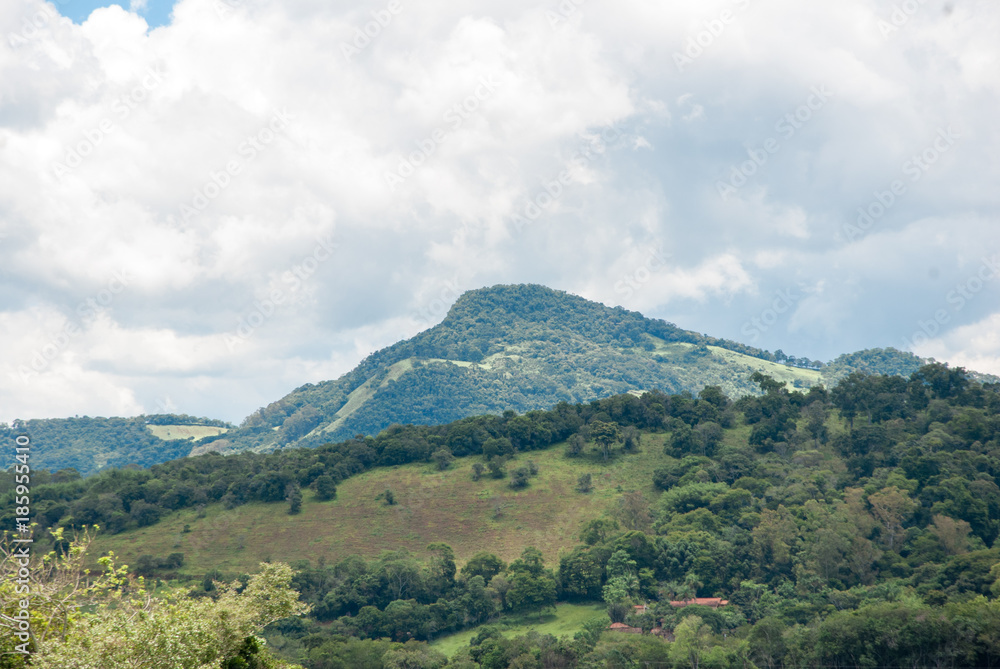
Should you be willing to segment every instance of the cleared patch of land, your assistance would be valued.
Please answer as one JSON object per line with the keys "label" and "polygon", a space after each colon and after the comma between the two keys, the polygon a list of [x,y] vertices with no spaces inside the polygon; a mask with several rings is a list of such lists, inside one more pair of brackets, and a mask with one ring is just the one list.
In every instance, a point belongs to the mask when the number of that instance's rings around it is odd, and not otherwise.
{"label": "cleared patch of land", "polygon": [[822,382],[823,376],[821,371],[794,367],[749,356],[715,346],[709,346],[708,349],[715,355],[737,364],[742,364],[755,371],[759,371],[770,376],[777,381],[784,381],[793,387],[798,380],[800,386],[810,387]]}
{"label": "cleared patch of land", "polygon": [[[577,544],[581,525],[616,505],[623,492],[640,491],[653,500],[652,472],[664,458],[662,451],[665,435],[643,435],[639,453],[617,455],[606,463],[598,457],[566,458],[563,443],[546,450],[520,454],[510,467],[522,466],[532,459],[540,470],[527,489],[516,491],[508,487],[508,479],[472,481],[471,464],[480,458],[458,458],[450,469],[439,473],[432,464],[421,463],[367,471],[340,484],[336,499],[321,503],[306,489],[301,514],[287,515],[287,503],[251,504],[227,510],[220,504],[209,505],[201,514],[191,508],[172,513],[155,525],[119,534],[99,536],[94,556],[112,550],[132,565],[142,553],[163,557],[175,552],[185,553],[182,574],[201,575],[217,567],[227,573],[253,572],[261,560],[295,561],[301,559],[335,561],[352,554],[374,557],[382,551],[403,548],[422,555],[428,543],[443,541],[452,546],[460,564],[480,550],[491,551],[509,562],[529,546],[539,547],[550,566],[555,566],[560,551]],[[575,491],[579,475],[591,473],[595,489],[586,495]],[[381,496],[387,488],[392,490],[398,504],[387,506]]]}
{"label": "cleared patch of land", "polygon": [[413,367],[412,359],[405,359],[390,366],[385,377],[380,384],[376,385],[373,378],[369,379],[349,394],[346,402],[336,413],[332,422],[314,430],[311,434],[327,432],[337,429],[350,416],[374,396],[377,389],[385,386],[388,382],[399,378]]}
{"label": "cleared patch of land", "polygon": [[[581,629],[584,623],[592,619],[606,615],[606,606],[602,604],[584,604],[558,603],[554,612],[550,610],[540,616],[533,614],[516,617],[506,617],[491,625],[500,629],[504,636],[511,637],[522,635],[533,630],[541,634],[549,634],[556,637],[571,636]],[[429,643],[433,648],[449,657],[468,645],[473,636],[477,634],[480,628],[478,627],[439,638]]]}
{"label": "cleared patch of land", "polygon": [[229,428],[215,426],[195,425],[147,425],[147,427],[152,434],[160,439],[167,440],[186,439],[192,436],[196,442],[204,437],[215,436],[227,432]]}

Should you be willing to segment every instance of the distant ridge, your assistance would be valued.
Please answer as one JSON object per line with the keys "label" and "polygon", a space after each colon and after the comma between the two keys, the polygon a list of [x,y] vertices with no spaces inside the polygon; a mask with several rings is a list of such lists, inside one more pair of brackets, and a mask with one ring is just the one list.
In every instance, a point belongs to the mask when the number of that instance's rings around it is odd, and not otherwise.
{"label": "distant ridge", "polygon": [[[393,423],[437,424],[476,414],[546,409],[560,402],[590,401],[623,392],[657,389],[667,392],[697,392],[707,385],[719,385],[731,397],[758,392],[748,376],[760,369],[799,388],[829,382],[820,362],[786,358],[737,342],[699,334],[621,307],[611,307],[539,284],[497,285],[461,294],[441,323],[413,337],[376,352],[339,379],[301,387],[248,417],[237,431],[200,442],[195,451],[263,450],[293,445],[312,446],[361,434],[374,434]],[[907,376],[923,364],[919,357],[891,349],[875,349],[831,362],[830,371],[842,376],[861,365]]]}
{"label": "distant ridge", "polygon": [[215,435],[202,430],[198,439],[161,441],[155,436],[179,433],[163,428],[155,434],[139,419],[65,419],[61,421],[32,421],[37,457],[35,466],[54,470],[72,466],[85,475],[108,466],[149,465],[185,455],[207,452],[265,451],[292,446],[310,446],[345,440],[357,434],[374,434],[394,423],[441,424],[472,415],[546,409],[560,402],[584,402],[632,391],[697,392],[708,385],[719,385],[731,398],[759,391],[748,377],[760,370],[794,387],[806,388],[819,383],[831,385],[854,370],[908,376],[926,361],[889,347],[846,354],[827,364],[772,353],[740,343],[693,332],[621,307],[611,307],[541,285],[519,284],[480,288],[461,295],[440,324],[368,356],[352,371],[335,380],[305,385],[250,415],[237,429],[220,421],[187,417],[155,417],[157,425],[215,425],[229,430]]}

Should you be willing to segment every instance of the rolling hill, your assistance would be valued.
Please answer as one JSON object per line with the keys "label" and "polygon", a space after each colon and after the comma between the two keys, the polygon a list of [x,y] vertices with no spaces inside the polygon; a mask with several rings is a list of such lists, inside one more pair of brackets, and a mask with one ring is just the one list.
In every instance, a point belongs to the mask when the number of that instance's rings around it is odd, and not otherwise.
{"label": "rolling hill", "polygon": [[375,434],[393,423],[436,424],[481,414],[547,409],[560,402],[585,402],[627,392],[656,389],[669,393],[688,391],[696,393],[707,385],[718,385],[732,398],[759,391],[748,377],[758,370],[799,389],[821,383],[829,385],[854,370],[908,376],[922,364],[918,357],[891,349],[878,349],[842,356],[829,364],[793,358],[794,366],[768,352],[731,341],[700,334],[618,307],[613,308],[538,285],[501,285],[463,293],[440,324],[369,356],[356,369],[336,380],[304,385],[247,418],[240,428],[214,438],[203,439],[192,449],[194,454],[215,450],[223,452],[246,450],[265,451],[290,446],[311,446],[344,440],[359,434]]}
{"label": "rolling hill", "polygon": [[708,385],[718,385],[732,398],[759,391],[748,376],[759,370],[798,389],[821,383],[828,387],[854,370],[908,376],[923,363],[917,356],[892,349],[876,349],[843,355],[830,363],[785,357],[735,342],[681,329],[674,324],[537,285],[499,285],[463,293],[440,324],[368,356],[353,370],[338,379],[304,385],[247,417],[238,428],[222,421],[173,415],[126,418],[78,418],[18,421],[11,427],[0,426],[3,434],[26,430],[32,435],[36,467],[56,470],[72,467],[85,476],[108,467],[148,466],[182,456],[209,452],[268,451],[293,446],[312,446],[345,440],[359,434],[373,435],[392,424],[442,424],[468,416],[550,408],[560,402],[587,402],[621,393],[657,389],[668,393],[697,392]]}

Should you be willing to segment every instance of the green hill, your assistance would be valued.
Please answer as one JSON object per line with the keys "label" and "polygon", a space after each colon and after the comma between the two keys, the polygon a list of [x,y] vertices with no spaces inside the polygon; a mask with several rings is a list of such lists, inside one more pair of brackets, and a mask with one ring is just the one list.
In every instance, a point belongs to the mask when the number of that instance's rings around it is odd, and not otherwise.
{"label": "green hill", "polygon": [[[31,465],[33,470],[48,469],[53,472],[64,469],[74,469],[83,476],[108,468],[145,467],[188,455],[196,441],[224,433],[233,426],[222,421],[184,415],[162,414],[126,418],[80,417],[61,419],[43,419],[17,420],[10,426],[0,424],[0,439],[12,443],[17,434],[28,434],[32,438]],[[12,451],[4,455],[3,467],[9,467],[14,461]]]}
{"label": "green hill", "polygon": [[[473,415],[552,408],[558,402],[585,402],[626,392],[656,389],[667,393],[698,392],[707,385],[718,385],[731,398],[758,391],[748,377],[759,370],[800,389],[831,381],[820,362],[779,356],[743,344],[696,333],[619,307],[613,308],[535,284],[489,287],[462,294],[441,324],[369,356],[354,370],[337,380],[305,385],[248,417],[238,430],[201,442],[194,451],[270,450],[293,445],[313,446],[362,434],[375,434],[391,424],[438,424]],[[836,378],[861,367],[872,373],[911,374],[923,362],[915,356],[892,349],[875,349],[836,360]]]}
{"label": "green hill", "polygon": [[[393,424],[441,425],[467,416],[548,409],[560,402],[586,402],[623,393],[656,389],[666,393],[695,392],[714,384],[733,398],[758,391],[748,378],[758,370],[799,389],[821,383],[828,386],[854,370],[908,376],[923,363],[918,357],[892,349],[875,349],[841,356],[829,364],[777,354],[682,329],[670,323],[617,307],[613,308],[535,284],[487,287],[462,294],[441,324],[370,355],[352,371],[335,380],[305,385],[250,415],[238,428],[223,422],[184,416],[142,416],[135,418],[82,418],[18,421],[10,428],[0,425],[0,436],[10,437],[24,429],[32,436],[34,467],[55,470],[72,467],[85,476],[108,467],[143,466],[207,452],[269,451],[292,446],[314,446],[348,439],[358,434],[373,435]],[[14,464],[10,454],[1,466]]]}
{"label": "green hill", "polygon": [[[449,543],[462,563],[485,546],[508,562],[518,556],[528,544],[540,547],[548,562],[557,562],[559,552],[575,545],[584,522],[612,511],[624,490],[636,490],[654,500],[653,470],[663,459],[664,435],[644,435],[640,452],[605,463],[599,456],[567,458],[560,446],[520,455],[507,466],[512,469],[533,460],[539,471],[525,490],[511,490],[508,478],[472,480],[469,461],[461,461],[442,472],[431,462],[376,468],[348,479],[337,486],[337,499],[321,502],[311,490],[305,489],[301,513],[289,516],[273,504],[259,502],[228,509],[221,502],[170,514],[154,525],[99,538],[98,551],[112,550],[131,565],[143,554],[162,556],[179,551],[186,557],[183,572],[200,575],[219,568],[227,573],[252,572],[259,562],[273,559],[318,561],[321,557],[331,563],[355,554],[373,558],[383,551],[403,548],[422,555],[427,545],[439,540]],[[580,474],[591,473],[595,487],[586,495],[575,490]],[[382,493],[387,489],[394,491],[395,505],[386,505]]]}
{"label": "green hill", "polygon": [[[648,631],[661,621],[681,645],[697,633],[703,658],[749,656],[757,667],[779,657],[771,666],[856,666],[850,658],[870,654],[865,666],[997,666],[1000,571],[1000,385],[972,382],[962,371],[932,363],[907,378],[850,374],[832,390],[792,391],[765,375],[754,378],[765,393],[730,401],[715,387],[698,394],[631,393],[542,411],[472,417],[439,426],[393,426],[377,435],[318,447],[183,458],[142,470],[110,470],[81,481],[39,473],[31,486],[40,547],[51,541],[44,528],[99,523],[103,528],[92,557],[113,549],[135,571],[153,578],[187,577],[194,597],[213,597],[213,579],[253,571],[258,560],[288,561],[299,571],[292,583],[313,609],[307,620],[287,619],[264,631],[271,649],[309,669],[327,669],[333,656],[350,658],[393,641],[424,653],[419,642],[432,641],[461,666],[539,666],[485,661],[491,653],[513,656],[549,654],[566,666],[603,666],[620,651],[660,667],[674,645],[648,634],[622,635],[593,620],[598,601],[613,620]],[[724,608],[674,607],[673,600],[693,596],[728,599]],[[14,476],[0,476],[0,509],[13,509]],[[584,636],[561,641],[545,636],[576,631]],[[13,525],[13,510],[0,515],[0,524]],[[352,658],[337,666],[366,666]]]}

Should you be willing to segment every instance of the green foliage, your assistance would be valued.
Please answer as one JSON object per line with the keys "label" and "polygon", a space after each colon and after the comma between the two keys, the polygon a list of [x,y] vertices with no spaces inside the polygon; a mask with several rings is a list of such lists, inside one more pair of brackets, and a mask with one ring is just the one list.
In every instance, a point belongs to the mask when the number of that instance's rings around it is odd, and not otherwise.
{"label": "green foliage", "polygon": [[611,447],[620,440],[621,436],[618,423],[611,421],[594,420],[588,426],[588,431],[591,438],[599,445],[601,454],[606,461],[610,455]]}
{"label": "green foliage", "polygon": [[[485,288],[462,295],[442,323],[372,355],[340,379],[303,386],[252,415],[236,430],[201,444],[216,442],[227,450],[268,449],[291,445],[313,446],[362,434],[374,435],[394,423],[439,424],[478,414],[501,414],[509,409],[521,413],[548,408],[561,401],[583,402],[633,390],[657,388],[670,392],[685,390],[695,393],[714,387],[704,399],[723,411],[727,399],[757,390],[747,377],[764,361],[815,369],[822,363],[767,352],[731,341],[709,337],[619,308],[608,307],[541,286],[519,285]],[[896,351],[876,349],[840,357],[830,368],[837,376],[823,379],[828,385],[852,371],[909,375],[921,365],[917,357]],[[799,376],[809,385],[821,377],[814,372]],[[465,452],[448,443],[456,457]],[[791,373],[792,367],[773,366]]]}
{"label": "green foliage", "polygon": [[624,602],[629,603],[639,595],[639,582],[637,574],[637,562],[631,559],[628,552],[624,550],[617,550],[611,556],[606,566],[607,580],[602,592],[603,600],[609,604]]}
{"label": "green foliage", "polygon": [[[147,424],[173,424],[174,416],[139,416],[131,418],[84,418],[15,420],[10,427],[0,423],[0,439],[10,442],[18,433],[31,435],[33,469],[45,468],[53,471],[71,469],[85,476],[109,467],[146,467],[189,454],[194,443],[189,439],[161,440],[148,429]],[[192,421],[187,424],[217,425],[221,427],[233,427],[224,422],[182,417]],[[9,467],[13,460],[13,452],[0,461],[0,467]]]}
{"label": "green foliage", "polygon": [[432,453],[431,457],[439,471],[443,471],[448,469],[454,459],[452,452],[446,448],[441,448]]}
{"label": "green foliage", "polygon": [[[39,516],[105,519],[130,524],[147,512],[159,513],[229,496],[234,500],[268,499],[294,485],[318,487],[325,475],[334,484],[366,468],[427,461],[446,444],[461,457],[489,458],[501,471],[511,462],[511,480],[531,476],[531,462],[522,453],[568,440],[586,424],[591,437],[616,430],[615,444],[632,429],[656,463],[655,475],[608,501],[617,521],[599,517],[583,524],[580,545],[561,553],[557,572],[545,567],[540,551],[528,549],[508,567],[488,552],[472,557],[458,575],[454,552],[445,544],[432,544],[423,562],[402,550],[302,570],[293,583],[314,611],[309,621],[276,623],[266,634],[286,659],[313,667],[441,664],[441,659],[419,644],[438,635],[490,622],[500,613],[522,611],[537,616],[557,600],[606,601],[610,618],[648,628],[660,620],[678,639],[671,645],[645,635],[583,633],[575,642],[530,635],[512,640],[485,631],[455,659],[455,666],[538,666],[620,666],[642,657],[679,666],[898,666],[988,666],[1000,663],[995,591],[1000,590],[1000,486],[1000,387],[970,381],[946,367],[930,365],[905,380],[847,374],[842,388],[801,393],[761,375],[756,381],[766,392],[728,404],[715,393],[627,395],[545,411],[465,419],[446,426],[396,426],[373,438],[264,455],[208,456],[164,464],[148,471],[114,470],[86,479],[39,473]],[[660,455],[659,444],[680,433],[699,436],[706,448]],[[250,633],[235,637],[226,661],[247,661],[257,653]],[[725,597],[731,603],[718,609],[694,605],[676,609],[669,601],[697,596]],[[223,598],[212,579],[195,600]],[[0,477],[0,501],[11,499],[13,478]],[[631,610],[639,602],[651,604],[644,614]]]}
{"label": "green foliage", "polygon": [[487,584],[496,575],[506,571],[506,564],[499,558],[491,553],[484,552],[480,552],[468,560],[461,570],[463,575],[469,578],[476,576],[481,576]]}
{"label": "green foliage", "polygon": [[289,486],[286,500],[289,504],[288,514],[292,515],[300,513],[302,504],[302,495],[300,487],[296,483]]}
{"label": "green foliage", "polygon": [[333,477],[327,474],[322,474],[315,479],[313,486],[316,492],[317,499],[321,501],[327,501],[336,498],[336,482]]}
{"label": "green foliage", "polygon": [[[292,571],[286,564],[261,564],[261,572],[249,578],[241,588],[223,585],[217,598],[189,598],[179,591],[162,591],[154,598],[145,593],[143,581],[130,579],[126,568],[116,566],[113,555],[100,559],[102,573],[95,578],[81,564],[92,537],[88,533],[72,540],[64,557],[53,553],[30,563],[32,590],[27,596],[32,617],[31,666],[46,669],[101,669],[110,665],[154,669],[201,669],[212,666],[228,669],[277,669],[288,666],[266,652],[256,634],[271,621],[308,611],[291,588]],[[3,588],[8,587],[8,577],[19,568],[5,541],[0,568],[4,575]],[[19,657],[4,656],[3,666],[18,667]],[[4,594],[4,614],[15,603]]]}

